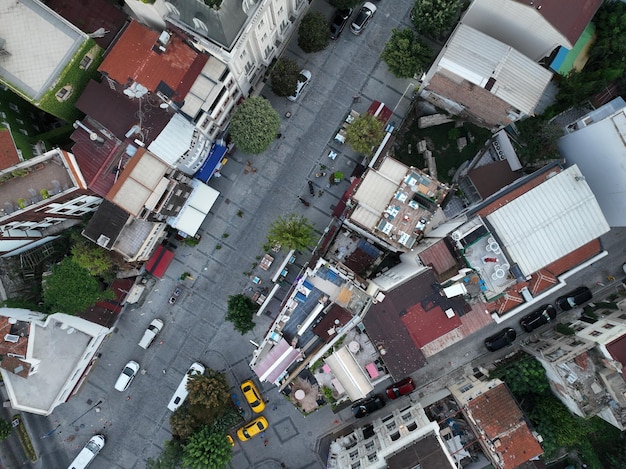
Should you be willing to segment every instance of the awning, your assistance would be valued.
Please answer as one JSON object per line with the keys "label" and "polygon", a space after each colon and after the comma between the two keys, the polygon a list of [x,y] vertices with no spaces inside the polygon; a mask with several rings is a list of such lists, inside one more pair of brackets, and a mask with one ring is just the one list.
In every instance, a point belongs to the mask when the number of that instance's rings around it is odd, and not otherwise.
{"label": "awning", "polygon": [[285,339],[281,338],[280,340],[253,369],[261,381],[267,381],[278,385],[277,381],[287,369],[296,359],[300,355],[300,351],[290,346]]}
{"label": "awning", "polygon": [[345,390],[352,401],[364,398],[373,390],[373,386],[370,382],[363,369],[356,361],[346,346],[344,346],[339,351],[334,353],[326,359],[326,363],[330,368],[332,373],[337,379],[341,385]]}
{"label": "awning", "polygon": [[192,179],[190,185],[193,189],[192,193],[183,206],[179,213],[174,217],[168,217],[167,222],[170,226],[192,237],[196,235],[210,210],[216,201],[220,193],[216,190],[208,186],[197,179]]}
{"label": "awning", "polygon": [[198,171],[194,177],[204,182],[208,182],[213,175],[216,169],[222,160],[227,151],[227,147],[221,144],[215,143],[212,147],[207,157],[201,167]]}
{"label": "awning", "polygon": [[145,265],[145,271],[159,278],[162,278],[174,257],[174,252],[171,251],[165,248],[160,244]]}

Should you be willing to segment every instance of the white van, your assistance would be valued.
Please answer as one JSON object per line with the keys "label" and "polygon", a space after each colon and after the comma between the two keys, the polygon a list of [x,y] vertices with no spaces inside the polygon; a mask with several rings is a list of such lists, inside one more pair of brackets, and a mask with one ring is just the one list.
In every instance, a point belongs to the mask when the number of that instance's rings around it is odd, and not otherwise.
{"label": "white van", "polygon": [[164,324],[161,319],[154,319],[149,325],[138,344],[141,348],[146,349],[152,344],[156,337],[162,329]]}
{"label": "white van", "polygon": [[168,405],[168,410],[174,411],[182,405],[188,394],[186,387],[189,377],[195,374],[204,374],[206,368],[201,364],[197,362],[194,362],[187,371],[177,389],[171,399]]}
{"label": "white van", "polygon": [[102,435],[94,435],[87,443],[81,451],[68,467],[68,469],[84,469],[90,464],[99,452],[101,451],[105,444],[105,437]]}

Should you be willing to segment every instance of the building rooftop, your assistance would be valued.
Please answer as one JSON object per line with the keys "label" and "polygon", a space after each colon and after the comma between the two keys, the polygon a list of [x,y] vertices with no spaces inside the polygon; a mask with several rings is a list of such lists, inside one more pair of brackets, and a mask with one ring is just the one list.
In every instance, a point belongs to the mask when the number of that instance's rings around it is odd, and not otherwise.
{"label": "building rooftop", "polygon": [[0,128],[0,171],[15,165],[19,163],[20,159],[14,142],[10,131],[11,130]]}
{"label": "building rooftop", "polygon": [[75,54],[87,39],[86,35],[70,23],[54,13],[40,2],[33,0],[21,0],[17,2],[4,1],[0,3],[0,24],[2,24],[2,38],[6,41],[3,47],[10,54],[4,55],[0,67],[0,78],[18,89],[33,100],[38,100],[53,86],[65,68],[73,59]]}
{"label": "building rooftop", "polygon": [[113,248],[118,238],[131,217],[129,213],[108,200],[104,199],[96,211],[83,231],[83,236],[97,244],[109,250]]}
{"label": "building rooftop", "polygon": [[123,32],[106,56],[99,69],[105,76],[124,86],[128,86],[134,83],[138,83],[144,86],[152,94],[160,93],[176,102],[182,102],[207,61],[209,56],[201,54],[185,43],[182,37],[172,31],[161,33],[150,29],[136,21],[132,21]]}

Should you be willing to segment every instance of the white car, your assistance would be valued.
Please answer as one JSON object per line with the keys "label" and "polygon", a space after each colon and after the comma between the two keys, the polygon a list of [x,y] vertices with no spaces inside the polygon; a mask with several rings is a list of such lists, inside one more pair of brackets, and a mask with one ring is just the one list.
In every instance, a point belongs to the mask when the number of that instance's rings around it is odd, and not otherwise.
{"label": "white car", "polygon": [[306,86],[310,82],[312,75],[309,70],[304,69],[300,71],[298,78],[296,90],[293,95],[287,97],[288,100],[292,101],[296,101]]}
{"label": "white car", "polygon": [[105,437],[102,435],[94,435],[83,448],[74,460],[69,464],[68,469],[84,469],[90,464],[99,452],[101,451],[105,444]]}
{"label": "white car", "polygon": [[360,35],[363,31],[371,19],[374,15],[377,9],[375,5],[370,2],[365,2],[360,9],[355,19],[352,23],[350,27],[352,33],[356,35]]}
{"label": "white car", "polygon": [[123,392],[127,390],[140,368],[140,366],[137,362],[130,360],[125,366],[117,380],[115,384],[115,389],[121,392]]}
{"label": "white car", "polygon": [[187,371],[174,394],[171,399],[168,405],[168,410],[174,411],[182,405],[188,394],[186,386],[188,381],[190,377],[196,374],[204,374],[206,368],[201,364],[197,362],[194,362]]}
{"label": "white car", "polygon": [[164,324],[162,320],[157,318],[153,320],[145,331],[139,343],[138,344],[141,348],[146,349],[152,344],[156,337],[162,329]]}

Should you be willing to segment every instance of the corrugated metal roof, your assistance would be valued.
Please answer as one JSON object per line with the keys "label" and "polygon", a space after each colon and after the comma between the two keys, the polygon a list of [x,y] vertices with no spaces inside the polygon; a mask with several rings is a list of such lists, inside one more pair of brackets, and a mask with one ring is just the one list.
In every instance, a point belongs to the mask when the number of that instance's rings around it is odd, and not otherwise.
{"label": "corrugated metal roof", "polygon": [[337,379],[348,395],[351,401],[355,401],[365,397],[374,389],[366,375],[364,370],[357,362],[347,348],[347,346],[343,346],[340,350],[332,354],[326,360],[326,364],[330,367],[333,374]]}
{"label": "corrugated metal roof", "polygon": [[404,179],[407,174],[409,168],[404,164],[392,158],[385,158],[379,167],[378,172],[382,175],[395,182],[399,186]]}
{"label": "corrugated metal roof", "polygon": [[206,185],[197,179],[193,179],[190,184],[194,190],[176,217],[168,217],[168,224],[174,228],[179,230],[190,236],[194,237],[212,207],[216,201],[220,193],[216,190]]}
{"label": "corrugated metal roof", "polygon": [[358,206],[351,215],[350,219],[364,227],[373,228],[375,227],[398,187],[398,183],[392,181],[375,171],[368,171],[359,187],[353,197],[358,202]]}
{"label": "corrugated metal roof", "polygon": [[572,166],[511,201],[486,217],[494,228],[503,246],[514,262],[518,264],[524,274],[528,275],[537,271],[605,233],[610,229],[596,199],[577,166]]}
{"label": "corrugated metal roof", "polygon": [[486,89],[491,86],[490,92],[528,115],[532,114],[552,77],[552,73],[511,47],[481,32],[461,23],[447,44],[447,50],[439,62],[438,68],[447,70],[464,79],[476,85]]}
{"label": "corrugated metal roof", "polygon": [[194,132],[194,125],[189,122],[181,114],[175,114],[156,139],[149,145],[148,150],[170,165],[175,166],[184,153],[188,151],[192,145],[192,139]]}

